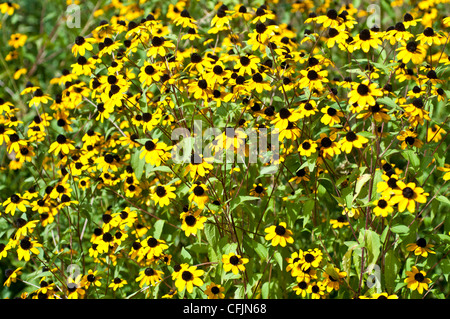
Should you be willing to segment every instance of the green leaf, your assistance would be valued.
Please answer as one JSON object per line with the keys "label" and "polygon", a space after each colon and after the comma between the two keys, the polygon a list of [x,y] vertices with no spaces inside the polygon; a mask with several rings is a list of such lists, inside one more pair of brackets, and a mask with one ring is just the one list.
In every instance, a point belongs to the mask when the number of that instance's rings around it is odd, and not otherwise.
{"label": "green leaf", "polygon": [[140,151],[136,151],[131,157],[131,167],[132,167],[136,177],[139,181],[141,179],[144,169],[144,167],[146,163],[144,158],[142,159],[139,158],[141,152]]}
{"label": "green leaf", "polygon": [[393,227],[392,226],[391,231],[397,234],[408,234],[409,232],[409,228],[407,226],[403,225],[398,225]]}
{"label": "green leaf", "polygon": [[386,288],[388,291],[393,292],[395,287],[395,282],[396,280],[401,266],[400,261],[393,250],[388,250],[385,256],[385,265],[384,276]]}
{"label": "green leaf", "polygon": [[216,246],[219,239],[220,239],[218,230],[215,224],[207,223],[205,223],[204,226],[204,233],[206,237],[207,242],[212,246]]}
{"label": "green leaf", "polygon": [[414,151],[415,150],[405,150],[401,153],[405,159],[409,161],[411,166],[416,169],[419,168],[420,162],[420,160],[418,156]]}
{"label": "green leaf", "polygon": [[185,263],[191,264],[193,260],[191,255],[183,246],[180,253],[180,259]]}
{"label": "green leaf", "polygon": [[164,220],[161,219],[156,221],[153,226],[153,237],[159,239],[161,235],[163,227],[164,227]]}
{"label": "green leaf", "polygon": [[283,258],[280,252],[278,251],[276,251],[273,256],[275,260],[278,264],[281,270],[283,270]]}
{"label": "green leaf", "polygon": [[268,256],[268,250],[265,246],[260,243],[256,243],[256,245],[254,249],[255,251],[261,259],[266,260],[267,260]]}
{"label": "green leaf", "polygon": [[446,196],[440,195],[436,197],[436,201],[437,200],[447,205],[450,205],[450,201]]}
{"label": "green leaf", "polygon": [[231,200],[230,205],[230,211],[234,211],[239,205],[246,201],[254,200],[259,199],[258,197],[250,196],[239,196]]}
{"label": "green leaf", "polygon": [[353,197],[353,201],[356,199],[364,185],[371,179],[371,174],[362,174],[358,179],[356,183],[355,189],[355,193]]}
{"label": "green leaf", "polygon": [[367,250],[368,254],[368,259],[365,266],[369,267],[374,264],[375,264],[377,260],[380,253],[381,245],[380,235],[377,233],[371,230],[361,230],[359,238],[359,242],[362,243]]}

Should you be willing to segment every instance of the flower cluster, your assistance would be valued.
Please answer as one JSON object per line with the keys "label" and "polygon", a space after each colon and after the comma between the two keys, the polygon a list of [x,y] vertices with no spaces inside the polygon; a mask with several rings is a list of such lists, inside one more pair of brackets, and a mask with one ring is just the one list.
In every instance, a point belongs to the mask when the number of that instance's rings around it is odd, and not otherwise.
{"label": "flower cluster", "polygon": [[[58,69],[39,76],[40,54],[34,64],[24,63],[32,36],[26,29],[15,31],[13,17],[25,9],[11,1],[0,4],[3,35],[8,34],[8,45],[0,49],[8,82],[0,82],[0,146],[1,165],[0,260],[8,266],[3,285],[12,288],[4,297],[75,299],[80,298],[282,298],[413,298],[427,294],[439,299],[448,294],[448,276],[443,273],[449,263],[450,226],[444,222],[450,169],[445,157],[449,147],[448,100],[450,18],[441,14],[449,1],[392,2],[403,14],[390,21],[382,16],[381,25],[366,26],[369,10],[349,4],[336,6],[332,2],[275,0],[260,4],[179,0],[159,6],[143,0],[133,4],[111,1],[95,11],[96,23],[73,36]],[[222,132],[201,145],[202,151],[184,147],[197,136],[173,136],[179,127],[194,133],[198,122]],[[250,163],[252,132],[260,135],[270,130],[276,138],[259,145],[258,163]],[[376,287],[367,282],[372,277],[364,268],[382,264],[383,278]],[[80,273],[68,275],[68,264],[78,266]],[[185,151],[186,162],[175,161],[174,156]]]}

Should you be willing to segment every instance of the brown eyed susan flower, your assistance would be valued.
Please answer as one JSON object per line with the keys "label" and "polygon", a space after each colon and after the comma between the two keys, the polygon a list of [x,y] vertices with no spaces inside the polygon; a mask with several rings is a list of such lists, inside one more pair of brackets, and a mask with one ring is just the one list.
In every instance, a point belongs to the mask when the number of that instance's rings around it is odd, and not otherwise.
{"label": "brown eyed susan flower", "polygon": [[71,65],[72,69],[72,73],[78,76],[83,75],[90,76],[92,72],[95,68],[95,66],[91,61],[87,59],[83,56],[79,56],[76,63],[75,63]]}
{"label": "brown eyed susan flower", "polygon": [[176,26],[180,26],[180,25],[184,28],[195,28],[197,27],[196,22],[196,20],[191,17],[188,10],[187,9],[183,9],[178,17],[174,19],[174,22]]}
{"label": "brown eyed susan flower", "polygon": [[21,238],[32,234],[39,221],[40,220],[37,220],[27,221],[22,218],[19,217],[15,222],[15,224],[17,228],[16,232],[14,235],[14,239],[18,240],[19,239]]}
{"label": "brown eyed susan flower", "polygon": [[125,285],[128,284],[127,280],[119,278],[120,277],[115,277],[112,281],[108,287],[113,289],[115,291],[120,288],[121,288]]}
{"label": "brown eyed susan flower", "polygon": [[159,185],[153,187],[152,192],[151,198],[155,203],[155,205],[160,205],[158,206],[162,207],[170,205],[171,198],[172,199],[177,198],[174,192],[176,188],[172,186],[168,185]]}
{"label": "brown eyed susan flower", "polygon": [[147,259],[151,259],[161,257],[159,256],[163,255],[163,251],[167,249],[169,247],[164,240],[153,238],[155,237],[147,237],[142,243],[143,251],[146,256]]}
{"label": "brown eyed susan flower", "polygon": [[333,47],[337,44],[345,43],[346,39],[350,36],[344,31],[340,31],[334,28],[330,28],[328,31],[327,39],[326,43],[328,48],[332,48]]}
{"label": "brown eyed susan flower", "polygon": [[306,182],[310,180],[309,171],[309,170],[306,166],[305,168],[301,168],[297,170],[296,169],[295,175],[288,181],[290,182],[294,182],[297,184],[302,183],[300,182],[305,181]]}
{"label": "brown eyed susan flower", "polygon": [[19,267],[14,270],[10,269],[6,269],[5,274],[6,279],[3,285],[4,286],[10,287],[11,285],[11,283],[15,283],[19,278],[20,275],[22,275],[22,271],[23,267]]}
{"label": "brown eyed susan flower", "polygon": [[25,236],[25,237],[19,240],[18,241],[17,251],[18,259],[20,260],[29,261],[32,254],[38,255],[40,252],[37,248],[42,246],[42,244],[41,244],[27,236]]}
{"label": "brown eyed susan flower", "polygon": [[244,258],[232,252],[228,253],[230,254],[223,254],[222,259],[223,267],[226,272],[232,271],[235,275],[239,273],[239,271],[245,272],[245,267],[244,265],[248,263],[249,259],[248,258]]}
{"label": "brown eyed susan flower", "polygon": [[384,292],[380,293],[374,293],[371,295],[371,299],[399,299],[398,295],[392,294],[394,295],[389,295],[388,293]]}
{"label": "brown eyed susan flower", "polygon": [[383,173],[381,177],[383,181],[377,183],[377,193],[381,193],[380,194],[389,196],[393,194],[394,190],[398,190],[399,188],[398,184],[399,180],[399,176],[396,174],[388,174],[390,175],[384,174]]}
{"label": "brown eyed susan flower", "polygon": [[258,197],[262,197],[266,195],[266,190],[263,186],[262,183],[257,183],[259,184],[253,184],[253,188],[251,189],[249,194],[252,196]]}
{"label": "brown eyed susan flower", "polygon": [[193,212],[187,211],[180,214],[180,218],[182,221],[181,229],[185,232],[185,236],[188,237],[192,234],[192,235],[196,235],[199,229],[201,229],[200,230],[204,228],[204,223],[206,222],[207,218],[208,217],[202,216],[200,215],[201,211],[199,210],[195,212]]}
{"label": "brown eyed susan flower", "polygon": [[74,278],[70,276],[68,277],[67,282],[67,298],[70,299],[83,299],[86,293],[84,289],[84,283],[82,280],[82,275],[80,274]]}
{"label": "brown eyed susan flower", "polygon": [[317,70],[313,68],[310,68],[305,70],[301,70],[300,73],[302,77],[299,82],[300,89],[301,88],[307,88],[311,91],[315,90],[323,90],[324,86],[324,83],[330,82],[329,81],[327,77],[329,75],[327,70]]}
{"label": "brown eyed susan flower", "polygon": [[10,16],[12,16],[16,10],[20,9],[20,5],[9,1],[7,1],[0,4],[0,11],[2,14],[6,14]]}
{"label": "brown eyed susan flower", "polygon": [[197,28],[195,27],[191,27],[193,28],[188,28],[187,33],[182,36],[181,40],[187,40],[192,41],[196,40],[201,39],[201,35],[199,33],[198,35]]}
{"label": "brown eyed susan flower", "polygon": [[0,243],[0,260],[7,257],[8,255],[8,251],[10,251],[11,250],[13,245],[14,245],[15,239],[11,238],[10,238],[8,244]]}
{"label": "brown eyed susan flower", "polygon": [[183,267],[179,271],[179,275],[175,281],[175,285],[178,291],[182,291],[186,289],[188,293],[192,293],[194,286],[201,286],[204,284],[202,279],[200,277],[204,274],[203,270],[199,269],[195,266],[190,266],[183,263]]}
{"label": "brown eyed susan flower", "polygon": [[326,125],[332,126],[338,123],[340,123],[341,119],[344,115],[341,111],[334,108],[330,106],[326,106],[321,109],[321,113],[325,114],[321,117],[321,122]]}
{"label": "brown eyed susan flower", "polygon": [[321,15],[316,18],[315,17],[315,22],[322,25],[323,28],[332,28],[337,29],[341,32],[344,28],[344,25],[342,25],[343,19],[339,16],[337,11],[334,9],[329,9],[326,14],[327,15]]}
{"label": "brown eyed susan flower", "polygon": [[393,45],[398,42],[404,42],[414,37],[414,35],[408,31],[407,30],[402,22],[397,22],[394,27],[386,32],[384,36],[384,39],[390,41],[391,45]]}
{"label": "brown eyed susan flower", "polygon": [[429,46],[436,45],[440,45],[443,37],[440,33],[435,32],[432,27],[426,27],[423,32],[417,36],[417,40],[423,45],[427,45]]}
{"label": "brown eyed susan flower", "polygon": [[207,193],[208,189],[206,185],[200,182],[196,182],[195,181],[189,190],[191,193],[189,196],[189,201],[191,202],[195,202],[197,205],[199,209],[203,209],[208,201],[209,197]]}
{"label": "brown eyed susan flower", "polygon": [[386,217],[394,212],[393,204],[392,203],[388,197],[383,197],[374,201],[373,204],[374,205],[373,212],[376,216]]}
{"label": "brown eyed susan flower", "polygon": [[339,155],[341,152],[338,142],[335,141],[336,137],[336,134],[332,134],[328,137],[326,133],[321,133],[320,136],[319,140],[317,142],[318,147],[320,151],[322,151],[324,157],[332,157],[336,155]]}
{"label": "brown eyed susan flower", "polygon": [[416,19],[409,13],[405,13],[403,17],[403,23],[405,26],[405,28],[409,28],[411,26],[416,26],[418,22],[419,22],[423,19]]}
{"label": "brown eyed susan flower", "polygon": [[238,71],[238,75],[246,75],[244,74],[252,75],[253,73],[254,72],[258,70],[258,64],[259,64],[261,60],[257,56],[253,55],[245,55],[240,57],[238,62],[234,65],[234,69]]}
{"label": "brown eyed susan flower", "polygon": [[162,275],[165,274],[161,271],[148,267],[139,272],[139,276],[136,278],[136,282],[139,282],[139,285],[141,288],[145,286],[154,286],[159,283],[162,279]]}
{"label": "brown eyed susan flower", "polygon": [[151,40],[151,46],[147,51],[147,57],[151,57],[156,58],[157,56],[161,56],[162,57],[166,56],[170,49],[175,49],[175,45],[169,40],[167,40],[163,37],[157,36],[153,36]]}
{"label": "brown eyed susan flower", "polygon": [[416,290],[421,294],[423,294],[424,290],[428,290],[428,284],[430,284],[432,279],[426,278],[426,272],[422,270],[419,270],[416,266],[412,266],[411,271],[406,271],[407,278],[403,281],[408,284],[407,285],[407,289],[408,288],[412,290]]}
{"label": "brown eyed susan flower", "polygon": [[382,40],[380,38],[378,34],[368,29],[364,29],[356,36],[351,44],[353,45],[354,49],[360,49],[364,51],[365,53],[369,52],[370,48],[377,49],[382,44]]}
{"label": "brown eyed susan flower", "polygon": [[13,194],[7,199],[2,203],[3,207],[5,207],[5,213],[14,216],[15,213],[17,209],[18,210],[22,212],[26,212],[26,205],[29,205],[29,201],[23,198],[18,194]]}
{"label": "brown eyed susan flower", "polygon": [[274,119],[269,123],[274,124],[276,125],[274,126],[280,130],[283,130],[287,128],[289,122],[297,122],[301,117],[300,113],[295,110],[296,109],[281,108],[279,112],[275,114],[275,119]]}
{"label": "brown eyed susan flower", "polygon": [[290,244],[294,242],[294,240],[292,237],[293,234],[292,231],[286,228],[287,227],[285,222],[282,222],[277,225],[273,225],[266,228],[265,231],[268,235],[265,235],[265,239],[271,241],[272,246],[275,246],[280,245],[284,248],[288,242]]}
{"label": "brown eyed susan flower", "polygon": [[173,146],[167,146],[167,143],[161,142],[157,139],[152,140],[146,141],[144,145],[141,150],[140,159],[145,158],[146,163],[149,163],[156,166],[160,166],[162,162],[168,160],[171,155],[169,151]]}
{"label": "brown eyed susan flower", "polygon": [[56,141],[51,144],[48,153],[54,153],[52,154],[57,155],[60,153],[64,155],[66,155],[70,153],[70,151],[75,149],[75,147],[70,140],[65,137],[64,135],[60,134],[56,137]]}
{"label": "brown eyed susan flower", "polygon": [[310,283],[307,289],[307,291],[311,296],[312,299],[320,299],[325,298],[326,287],[325,286],[322,282],[318,281],[320,282],[314,282]]}
{"label": "brown eyed susan flower", "polygon": [[89,269],[87,275],[84,275],[82,281],[83,281],[83,285],[85,288],[89,288],[91,285],[96,287],[100,287],[101,286],[101,282],[100,279],[103,278],[98,275],[98,270],[95,270]]}
{"label": "brown eyed susan flower", "polygon": [[205,294],[208,296],[208,299],[224,299],[225,297],[224,290],[225,292],[225,287],[221,286],[220,284],[218,285],[213,282],[210,283],[210,284],[206,286]]}
{"label": "brown eyed susan flower", "polygon": [[319,267],[320,263],[322,260],[322,252],[317,248],[313,248],[315,249],[309,249],[306,251],[304,251],[303,258],[303,263],[301,269],[305,270],[306,269],[311,268],[315,268]]}
{"label": "brown eyed susan flower", "polygon": [[342,215],[335,219],[330,219],[330,223],[332,226],[332,228],[342,228],[349,225],[349,223],[346,217]]}
{"label": "brown eyed susan flower", "polygon": [[398,189],[393,190],[393,195],[391,199],[391,204],[398,204],[398,211],[403,212],[406,208],[410,213],[415,213],[416,203],[426,203],[427,196],[429,196],[429,193],[424,192],[423,188],[417,187],[415,183],[411,182],[406,185],[402,180],[397,182]]}
{"label": "brown eyed susan flower", "polygon": [[339,290],[340,286],[343,282],[343,278],[347,277],[347,273],[345,271],[341,271],[338,267],[333,267],[333,269],[332,273],[327,272],[327,271],[322,274],[324,278],[322,282],[325,286],[326,287],[326,291],[329,293],[334,290],[337,291]]}
{"label": "brown eyed susan flower", "polygon": [[375,82],[370,83],[369,80],[366,80],[361,83],[354,83],[352,90],[348,94],[349,101],[347,102],[350,104],[357,103],[360,107],[364,107],[367,105],[371,106],[376,104],[375,97],[379,97],[384,96],[382,92],[377,86]]}
{"label": "brown eyed susan flower", "polygon": [[93,49],[92,43],[94,43],[96,39],[90,38],[86,38],[81,36],[77,36],[75,39],[75,43],[72,47],[72,54],[76,57],[79,55],[84,56],[87,50],[88,51],[92,51]]}
{"label": "brown eyed susan flower", "polygon": [[385,123],[391,120],[391,116],[388,114],[388,110],[382,105],[380,105],[376,101],[374,105],[367,105],[357,114],[356,118],[358,119],[363,118],[361,119],[366,119],[370,117],[372,117],[375,121],[379,123],[381,122],[385,122]]}
{"label": "brown eyed susan flower", "polygon": [[16,49],[25,45],[25,43],[28,38],[28,36],[24,34],[20,33],[14,33],[13,35],[12,33],[8,42],[9,45]]}
{"label": "brown eyed susan flower", "polygon": [[297,277],[298,276],[300,271],[301,271],[301,265],[303,264],[304,254],[303,250],[299,248],[299,250],[292,253],[291,253],[290,257],[286,258],[286,260],[288,264],[286,268],[286,271],[291,273],[292,278],[293,277]]}
{"label": "brown eyed susan flower", "polygon": [[411,61],[413,64],[417,65],[421,63],[422,63],[425,58],[426,54],[426,49],[418,42],[414,40],[411,40],[403,46],[397,49],[398,53],[397,55],[397,59],[405,64]]}
{"label": "brown eyed susan flower", "polygon": [[34,106],[38,107],[42,104],[47,104],[52,98],[48,95],[43,93],[43,92],[39,87],[34,93],[33,97],[30,101],[29,103],[29,107],[33,107]]}
{"label": "brown eyed susan flower", "polygon": [[143,66],[140,68],[140,72],[138,76],[139,78],[140,83],[145,86],[149,86],[153,83],[160,81],[161,78],[163,74],[163,69],[164,68],[156,63],[145,62]]}
{"label": "brown eyed susan flower", "polygon": [[203,155],[192,154],[191,157],[190,162],[186,168],[184,173],[185,175],[189,174],[192,179],[194,179],[199,176],[203,177],[207,175],[213,168],[212,161],[212,159],[207,158],[203,158]]}
{"label": "brown eyed susan flower", "polygon": [[352,131],[348,131],[345,135],[340,141],[340,146],[342,151],[348,154],[350,153],[353,148],[353,147],[358,148],[363,148],[363,144],[367,143],[368,139],[362,136],[357,134]]}
{"label": "brown eyed susan flower", "polygon": [[317,151],[317,143],[314,141],[310,139],[304,141],[299,145],[298,152],[299,152],[301,156],[305,156],[309,157],[310,156]]}
{"label": "brown eyed susan flower", "polygon": [[293,287],[293,291],[295,291],[296,295],[300,295],[301,297],[305,298],[308,292],[309,288],[309,283],[308,283],[304,281],[300,281]]}
{"label": "brown eyed susan flower", "polygon": [[423,142],[419,139],[417,137],[417,133],[409,129],[400,132],[400,135],[396,136],[399,141],[402,141],[401,145],[401,149],[404,149],[410,146],[414,146],[418,148],[420,148],[423,146]]}
{"label": "brown eyed susan flower", "polygon": [[429,253],[434,254],[436,253],[431,249],[435,246],[431,244],[428,244],[426,240],[422,237],[417,239],[415,243],[411,243],[407,244],[406,249],[409,251],[414,252],[414,255],[418,256],[427,257]]}

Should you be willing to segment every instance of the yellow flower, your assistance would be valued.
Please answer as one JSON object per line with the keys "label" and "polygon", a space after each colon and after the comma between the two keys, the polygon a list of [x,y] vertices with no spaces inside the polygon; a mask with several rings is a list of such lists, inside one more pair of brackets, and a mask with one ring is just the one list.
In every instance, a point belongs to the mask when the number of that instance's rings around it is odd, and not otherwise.
{"label": "yellow flower", "polygon": [[165,274],[161,271],[160,271],[149,267],[145,269],[140,271],[139,275],[136,279],[136,282],[139,282],[139,286],[142,288],[144,285],[147,286],[154,286],[162,280],[162,275]]}
{"label": "yellow flower", "polygon": [[189,201],[191,202],[195,202],[197,205],[199,209],[203,209],[206,203],[209,199],[207,192],[208,190],[206,185],[202,183],[199,182],[195,182],[191,187],[189,191],[192,192],[189,197]]}
{"label": "yellow flower", "polygon": [[155,203],[155,204],[160,206],[161,207],[167,206],[171,204],[170,203],[171,199],[177,198],[174,192],[176,188],[172,186],[168,185],[159,185],[153,187],[151,198]]}
{"label": "yellow flower", "polygon": [[160,166],[161,162],[165,161],[169,159],[171,155],[169,151],[173,146],[167,146],[167,144],[163,142],[159,142],[157,138],[152,140],[146,141],[144,145],[141,150],[140,159],[145,158],[146,163],[149,163],[156,166]]}
{"label": "yellow flower", "polygon": [[415,243],[413,243],[407,244],[407,249],[408,251],[412,251],[417,256],[427,257],[429,253],[434,254],[435,254],[434,250],[433,252],[431,248],[435,246],[431,244],[428,244],[424,238],[418,238]]}
{"label": "yellow flower", "polygon": [[398,210],[401,212],[405,211],[407,208],[409,212],[414,213],[415,211],[416,203],[426,203],[427,197],[430,194],[425,192],[421,187],[416,187],[416,184],[412,182],[405,184],[402,180],[397,182],[398,189],[393,190],[394,195],[392,196],[391,201],[392,205],[398,204]]}
{"label": "yellow flower", "polygon": [[411,271],[406,271],[406,275],[409,276],[403,281],[408,284],[407,285],[407,289],[408,288],[412,290],[416,290],[421,294],[425,291],[423,290],[428,290],[428,285],[432,281],[428,278],[426,278],[426,272],[422,271],[419,271],[417,267],[416,266],[412,266]]}
{"label": "yellow flower", "polygon": [[358,148],[362,148],[364,144],[368,142],[368,139],[360,135],[355,134],[353,131],[348,131],[345,135],[345,136],[340,142],[340,144],[341,150],[348,154],[350,153],[353,147]]}
{"label": "yellow flower", "polygon": [[14,15],[14,11],[19,9],[20,7],[20,5],[13,3],[9,1],[7,1],[0,4],[0,11],[2,14],[6,14],[10,16]]}
{"label": "yellow flower", "polygon": [[200,210],[194,213],[187,211],[189,212],[184,212],[180,214],[180,219],[182,220],[182,224],[181,228],[185,233],[185,234],[188,238],[191,234],[195,235],[199,229],[203,229],[204,227],[204,223],[206,222],[207,218],[204,216],[200,216]]}
{"label": "yellow flower", "polygon": [[242,258],[241,256],[231,252],[232,253],[222,255],[222,259],[223,267],[226,272],[232,271],[233,273],[234,274],[238,274],[240,270],[241,272],[245,271],[245,267],[244,265],[249,262],[249,258]]}
{"label": "yellow flower", "polygon": [[127,282],[125,279],[118,278],[120,277],[115,277],[108,287],[113,289],[115,291],[119,288],[121,288],[128,283]]}
{"label": "yellow flower", "polygon": [[17,194],[13,194],[13,195],[8,198],[8,199],[4,201],[2,205],[5,207],[5,213],[14,216],[15,213],[17,209],[23,212],[26,212],[26,205],[29,205],[29,202],[23,198],[22,198]]}
{"label": "yellow flower", "polygon": [[424,61],[426,55],[426,51],[425,47],[418,42],[414,40],[411,40],[405,45],[397,49],[398,53],[397,55],[397,59],[405,64],[411,61],[413,64],[418,65]]}
{"label": "yellow flower", "polygon": [[370,83],[369,80],[366,80],[361,83],[353,83],[353,89],[348,94],[349,101],[347,102],[351,105],[357,103],[360,107],[364,108],[368,105],[371,106],[375,105],[376,102],[374,97],[379,97],[383,96],[383,92],[378,88],[375,82]]}
{"label": "yellow flower", "polygon": [[72,54],[76,57],[79,55],[84,56],[86,51],[92,51],[93,49],[92,43],[94,43],[96,39],[90,38],[85,38],[81,36],[77,36],[75,40],[75,44],[72,47]]}
{"label": "yellow flower", "polygon": [[282,222],[277,225],[273,225],[266,228],[265,231],[267,234],[265,237],[266,240],[270,240],[271,241],[271,245],[274,246],[280,245],[284,248],[288,242],[290,244],[294,242],[294,240],[292,237],[293,234],[292,231],[286,228],[287,227],[285,222]]}
{"label": "yellow flower", "polygon": [[61,134],[57,136],[56,141],[51,144],[48,153],[54,153],[54,155],[58,155],[60,153],[64,155],[68,155],[70,151],[75,149],[75,147],[70,140],[69,140],[63,135]]}
{"label": "yellow flower", "polygon": [[373,209],[374,214],[377,216],[387,217],[388,215],[393,213],[394,210],[393,205],[388,197],[384,197],[374,201],[373,205],[375,206]]}
{"label": "yellow flower", "polygon": [[184,265],[179,271],[179,276],[176,277],[175,285],[179,292],[185,289],[192,294],[194,286],[202,286],[204,281],[200,278],[204,273],[204,271],[199,269],[195,266]]}
{"label": "yellow flower", "polygon": [[29,261],[30,259],[31,254],[33,254],[37,255],[41,252],[36,248],[41,247],[42,247],[42,245],[36,241],[31,239],[27,236],[24,237],[24,238],[20,240],[17,249],[18,259],[20,260],[24,259],[25,261]]}
{"label": "yellow flower", "polygon": [[223,292],[224,292],[225,288],[212,282],[212,283],[206,286],[205,294],[208,296],[208,299],[223,299],[225,296]]}
{"label": "yellow flower", "polygon": [[27,39],[27,35],[19,33],[13,33],[15,34],[11,34],[10,39],[8,42],[8,44],[16,49],[20,47],[24,46],[25,43]]}

